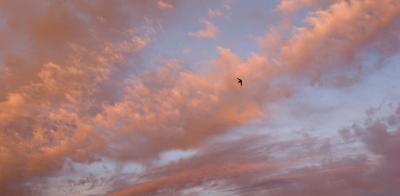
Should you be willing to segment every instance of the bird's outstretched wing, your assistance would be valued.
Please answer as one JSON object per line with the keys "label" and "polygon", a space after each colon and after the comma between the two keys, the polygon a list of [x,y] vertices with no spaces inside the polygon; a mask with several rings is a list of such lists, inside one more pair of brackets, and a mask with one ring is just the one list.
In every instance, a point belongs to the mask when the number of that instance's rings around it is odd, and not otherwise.
{"label": "bird's outstretched wing", "polygon": [[239,84],[242,86],[242,80],[239,78],[237,78]]}

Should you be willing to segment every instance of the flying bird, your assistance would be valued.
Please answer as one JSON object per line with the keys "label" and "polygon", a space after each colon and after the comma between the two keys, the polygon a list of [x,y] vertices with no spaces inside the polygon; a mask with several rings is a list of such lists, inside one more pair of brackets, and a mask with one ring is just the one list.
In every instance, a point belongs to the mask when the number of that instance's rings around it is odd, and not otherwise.
{"label": "flying bird", "polygon": [[242,85],[242,80],[239,78],[237,78],[238,82],[240,85],[241,87]]}

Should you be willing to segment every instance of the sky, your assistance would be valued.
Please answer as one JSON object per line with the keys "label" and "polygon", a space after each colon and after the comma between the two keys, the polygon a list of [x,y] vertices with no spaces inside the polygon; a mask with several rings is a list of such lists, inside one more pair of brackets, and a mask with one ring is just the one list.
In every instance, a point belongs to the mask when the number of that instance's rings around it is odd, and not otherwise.
{"label": "sky", "polygon": [[[0,195],[42,195],[46,196],[71,195],[173,195],[192,196],[201,195],[222,196],[226,195],[315,196],[396,196],[400,191],[400,65],[400,1],[394,0],[219,0],[111,0],[47,0],[28,1],[16,0],[0,0]],[[237,83],[237,78],[243,79],[243,87]]]}

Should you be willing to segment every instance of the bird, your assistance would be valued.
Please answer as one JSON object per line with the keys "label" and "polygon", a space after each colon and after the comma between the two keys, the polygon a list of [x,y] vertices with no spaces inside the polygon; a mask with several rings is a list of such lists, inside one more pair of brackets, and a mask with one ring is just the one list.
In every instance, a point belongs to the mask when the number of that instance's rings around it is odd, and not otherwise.
{"label": "bird", "polygon": [[237,77],[238,82],[240,85],[241,87],[242,85],[242,79],[238,78]]}

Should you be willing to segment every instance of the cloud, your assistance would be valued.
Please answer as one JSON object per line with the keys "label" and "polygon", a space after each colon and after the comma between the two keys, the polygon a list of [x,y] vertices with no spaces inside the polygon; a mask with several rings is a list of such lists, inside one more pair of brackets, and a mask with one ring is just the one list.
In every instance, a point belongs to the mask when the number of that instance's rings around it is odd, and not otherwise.
{"label": "cloud", "polygon": [[292,12],[298,9],[304,4],[309,3],[312,1],[302,0],[281,0],[277,7],[279,11],[287,13],[288,12]]}
{"label": "cloud", "polygon": [[[350,70],[358,71],[360,65],[356,57],[362,54],[364,49],[370,49],[383,56],[394,54],[394,50],[381,54],[381,48],[372,47],[374,42],[388,43],[395,38],[385,35],[398,27],[392,22],[397,18],[398,11],[397,4],[392,1],[386,1],[381,4],[370,1],[353,1],[349,2],[339,2],[333,5],[326,10],[316,12],[308,17],[310,26],[301,28],[284,44],[277,44],[278,52],[277,62],[268,62],[264,57],[257,55],[248,58],[249,63],[236,68],[231,65],[240,65],[242,60],[228,49],[219,48],[219,58],[212,63],[216,66],[209,71],[220,77],[243,74],[250,77],[252,82],[257,81],[257,85],[267,86],[275,81],[276,77],[281,77],[287,74],[303,77],[307,81],[319,80],[323,82],[337,73],[341,74]],[[365,180],[371,178],[367,172],[377,174],[384,165],[376,165],[376,160],[368,158],[368,154],[361,154],[355,157],[339,158],[331,157],[332,153],[327,153],[331,147],[331,142],[315,138],[308,141],[326,150],[320,151],[313,151],[316,157],[323,157],[322,160],[310,156],[309,151],[304,152],[295,150],[298,159],[288,159],[296,162],[302,159],[308,159],[318,165],[296,169],[288,167],[288,173],[273,175],[269,178],[261,178],[267,174],[261,173],[258,178],[253,176],[254,181],[243,180],[238,185],[237,191],[242,194],[253,193],[280,195],[295,195],[301,192],[311,195],[319,195],[323,193],[335,195],[335,190],[339,190],[340,195],[363,195],[369,192],[394,194],[396,190],[380,182]],[[147,191],[153,193],[175,193],[185,189],[184,187],[201,186],[205,179],[217,179],[221,181],[226,181],[225,177],[213,176],[214,170],[207,172],[199,172],[206,175],[198,178],[197,169],[193,167],[193,173],[187,168],[182,176],[177,172],[177,176],[165,174],[156,178],[161,180],[149,181],[131,187],[121,193],[140,193]],[[274,94],[271,88],[266,95],[256,90],[247,92],[254,97],[259,97],[262,103],[269,103],[270,94]],[[379,14],[383,14],[382,19],[366,22],[369,14]],[[286,87],[287,83],[283,82],[286,92],[276,96],[280,99],[291,94],[293,89]],[[287,147],[282,150],[286,153],[291,152],[291,148]],[[352,134],[342,132],[346,138]],[[162,180],[170,177],[178,180]],[[262,165],[268,165],[269,161],[260,163]],[[363,34],[354,38],[353,34]],[[229,188],[234,183],[226,183]],[[220,167],[216,162],[213,168]],[[219,187],[223,190],[230,189],[226,187]],[[195,183],[187,179],[196,179]],[[246,171],[241,177],[246,178]],[[300,149],[308,149],[302,145]],[[215,97],[225,97],[220,94]],[[230,86],[225,87],[233,91]],[[205,158],[210,161],[214,158]],[[373,189],[366,188],[371,185]]]}
{"label": "cloud", "polygon": [[399,192],[399,188],[395,185],[398,178],[399,169],[396,166],[400,163],[397,154],[399,153],[398,142],[400,134],[398,127],[399,123],[399,113],[395,111],[394,113],[386,117],[377,119],[367,119],[365,123],[361,125],[354,125],[349,132],[353,134],[353,138],[363,143],[368,150],[367,154],[357,159],[353,159],[345,158],[331,161],[321,167],[305,168],[284,176],[293,178],[296,182],[296,186],[285,186],[272,192],[275,195],[295,195],[300,192],[309,195],[318,195],[322,193],[329,195],[395,195]]}
{"label": "cloud", "polygon": [[[288,94],[288,90],[279,86],[271,86],[269,93],[260,93],[255,86],[250,85],[241,89],[230,76],[235,75],[244,76],[250,80],[263,81],[265,76],[273,74],[267,70],[260,69],[267,63],[263,58],[255,56],[242,60],[228,49],[219,48],[220,57],[213,62],[213,69],[210,73],[197,74],[186,69],[174,60],[170,62],[156,71],[147,72],[129,83],[121,100],[114,104],[104,105],[104,112],[97,115],[96,122],[104,129],[111,129],[110,134],[116,136],[111,141],[118,141],[115,150],[116,155],[120,157],[151,158],[163,150],[176,148],[181,149],[196,147],[210,137],[222,133],[231,127],[262,117],[264,108],[262,107],[264,100],[275,100]],[[129,148],[133,143],[144,147],[137,150]],[[171,142],[171,138],[179,139],[179,142]],[[254,73],[252,69],[259,69],[260,71]],[[247,93],[236,94],[240,91]],[[128,152],[123,149],[130,149]]]}
{"label": "cloud", "polygon": [[284,140],[278,138],[262,135],[255,136],[222,142],[218,141],[208,145],[195,156],[158,168],[154,168],[150,171],[143,174],[139,182],[114,193],[114,195],[150,194],[158,195],[169,194],[180,194],[192,188],[212,188],[221,194],[234,195],[298,195],[299,193],[309,195],[366,195],[396,195],[399,190],[397,183],[399,170],[397,166],[399,161],[398,154],[399,148],[400,130],[397,129],[400,122],[400,113],[396,111],[389,116],[375,120],[368,119],[364,124],[352,126],[351,131],[357,141],[348,141],[351,146],[361,141],[369,151],[361,151],[351,156],[339,156],[343,153],[341,144],[333,144],[329,138],[323,138],[304,135],[299,138],[288,138]]}
{"label": "cloud", "polygon": [[221,11],[217,9],[213,9],[209,8],[208,11],[208,16],[211,17],[218,17],[223,15]]}
{"label": "cloud", "polygon": [[200,20],[200,24],[201,23],[205,25],[205,29],[193,32],[189,32],[188,35],[193,37],[202,38],[214,38],[219,34],[219,30],[218,27],[209,21],[205,20]]}
{"label": "cloud", "polygon": [[271,28],[268,32],[268,33],[257,39],[258,42],[264,51],[264,53],[270,57],[274,57],[279,54],[280,50],[280,46],[284,44],[284,38],[282,34],[278,28]]}
{"label": "cloud", "polygon": [[217,186],[222,179],[231,180],[239,176],[246,175],[251,175],[260,172],[273,172],[284,166],[286,163],[277,163],[267,162],[267,157],[259,156],[254,156],[253,150],[258,150],[249,144],[260,140],[260,138],[253,137],[222,144],[212,145],[205,149],[198,155],[192,158],[180,160],[180,161],[160,168],[156,168],[151,172],[147,173],[143,177],[150,179],[132,186],[123,190],[113,193],[114,195],[151,194],[179,194],[182,190],[212,182]]}
{"label": "cloud", "polygon": [[312,0],[281,0],[277,6],[277,10],[278,10],[281,12],[286,14],[293,13],[305,7],[316,7],[317,9],[321,8],[325,8],[330,5],[334,3],[338,2],[338,0],[318,0],[320,1]]}
{"label": "cloud", "polygon": [[[307,19],[310,27],[298,28],[296,33],[281,49],[281,63],[285,64],[293,72],[312,78],[316,81],[323,83],[323,79],[320,74],[329,73],[333,74],[337,71],[348,70],[349,73],[360,73],[361,68],[358,62],[359,57],[367,50],[373,51],[378,55],[386,56],[395,53],[389,48],[398,48],[395,39],[390,33],[399,27],[394,23],[400,11],[399,7],[399,3],[389,0],[380,2],[368,1],[341,1],[331,6],[326,10],[318,11],[310,15]],[[373,44],[378,42],[384,44],[379,47]],[[372,19],[377,15],[381,15],[379,19]],[[387,51],[389,52],[379,53],[382,51]],[[329,46],[328,50],[325,46]]]}
{"label": "cloud", "polygon": [[160,9],[165,9],[163,10],[169,9],[173,9],[174,7],[173,5],[169,3],[164,0],[159,0],[157,3],[157,4]]}
{"label": "cloud", "polygon": [[[150,41],[150,37],[138,31],[132,31],[131,21],[126,19],[141,13],[151,14],[148,5],[143,3],[121,1],[110,3],[104,1],[90,2],[56,1],[47,2],[43,1],[31,4],[20,1],[0,1],[0,8],[2,24],[1,34],[7,36],[8,44],[2,46],[0,53],[2,69],[0,81],[6,85],[1,85],[0,100],[0,166],[4,172],[0,174],[0,192],[6,194],[33,194],[26,184],[32,179],[44,177],[51,175],[62,169],[66,158],[77,162],[88,163],[99,159],[107,151],[104,136],[97,131],[93,123],[96,115],[103,103],[112,102],[118,88],[114,88],[123,83],[113,78],[126,77],[120,71],[126,69],[126,65],[122,65],[126,58],[138,54]],[[126,11],[125,7],[130,7],[134,12]]]}
{"label": "cloud", "polygon": [[[399,3],[387,0],[379,1],[340,1],[323,10],[313,12],[307,17],[308,25],[297,30],[292,37],[273,42],[279,35],[280,31],[274,31],[262,41],[276,53],[275,59],[255,53],[242,57],[228,48],[217,47],[218,56],[209,61],[202,72],[190,69],[184,62],[172,60],[154,70],[140,65],[140,54],[153,40],[146,30],[149,26],[143,26],[144,16],[163,21],[158,10],[175,7],[175,2],[110,1],[54,1],[48,2],[0,1],[1,18],[0,39],[7,40],[0,51],[0,83],[5,84],[0,87],[0,165],[3,171],[0,175],[0,189],[2,194],[33,194],[28,183],[41,183],[40,179],[57,174],[68,160],[79,163],[92,163],[107,158],[121,164],[129,162],[149,163],[163,152],[173,149],[188,149],[199,148],[212,138],[249,122],[268,117],[270,113],[269,105],[292,95],[303,79],[308,82],[316,80],[324,81],[336,74],[342,76],[349,71],[359,71],[360,61],[356,58],[369,48],[376,54],[385,57],[396,53],[398,28],[395,23],[399,13]],[[360,138],[370,152],[382,157],[379,161],[362,159],[335,160],[327,164],[309,168],[305,167],[285,173],[278,172],[314,155],[318,160],[331,150],[331,141],[313,137],[285,142],[267,143],[268,148],[250,149],[255,146],[254,140],[217,145],[205,150],[201,156],[158,168],[155,173],[147,173],[146,181],[133,187],[119,187],[123,192],[134,193],[155,192],[166,189],[180,190],[187,186],[194,187],[209,179],[222,182],[221,187],[234,186],[236,192],[272,191],[278,195],[293,194],[300,190],[315,196],[319,191],[333,193],[336,187],[345,195],[364,194],[366,185],[375,185],[366,191],[391,194],[398,189],[392,184],[397,180],[396,175],[397,131],[390,132],[387,124],[398,124],[395,114],[386,122],[379,122],[359,128],[355,131],[342,131],[342,136],[350,141]],[[189,36],[201,38],[216,38],[219,32],[219,28],[209,21],[202,19],[205,29],[195,32],[189,32]],[[277,155],[267,149],[290,155],[287,160],[269,159]],[[373,175],[385,175],[383,184],[372,179]],[[237,86],[235,77],[243,77],[244,87]],[[226,159],[232,162],[225,166]],[[392,172],[386,174],[382,169]]]}

